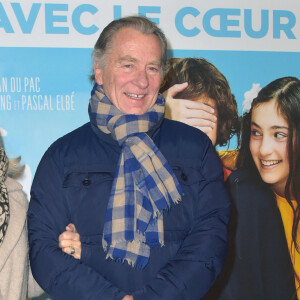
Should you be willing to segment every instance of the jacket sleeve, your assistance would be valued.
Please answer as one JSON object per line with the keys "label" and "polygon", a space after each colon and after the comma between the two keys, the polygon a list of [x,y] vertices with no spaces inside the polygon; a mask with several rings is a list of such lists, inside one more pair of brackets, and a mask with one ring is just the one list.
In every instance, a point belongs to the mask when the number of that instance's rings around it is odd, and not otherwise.
{"label": "jacket sleeve", "polygon": [[208,143],[203,159],[202,172],[204,180],[199,180],[199,190],[192,227],[189,233],[186,237],[176,255],[167,265],[160,270],[155,279],[133,294],[135,300],[154,300],[158,299],[171,300],[181,299],[192,300],[198,300],[202,298],[213,284],[221,270],[224,262],[227,250],[227,225],[229,221],[230,209],[230,202],[224,182],[222,168],[220,162],[212,145]]}
{"label": "jacket sleeve", "polygon": [[125,294],[114,286],[91,268],[83,264],[78,260],[67,254],[62,252],[58,243],[58,237],[65,229],[65,227],[70,221],[69,211],[64,197],[63,186],[63,173],[55,162],[49,149],[42,158],[34,179],[31,191],[31,198],[28,213],[28,228],[30,251],[30,261],[33,275],[42,288],[55,299],[71,300],[72,299],[122,299]]}

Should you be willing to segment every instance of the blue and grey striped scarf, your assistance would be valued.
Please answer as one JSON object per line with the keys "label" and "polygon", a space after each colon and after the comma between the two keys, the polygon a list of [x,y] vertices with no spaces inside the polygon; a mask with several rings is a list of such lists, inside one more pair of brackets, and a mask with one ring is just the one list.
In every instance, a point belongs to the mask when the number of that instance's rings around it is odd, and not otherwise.
{"label": "blue and grey striped scarf", "polygon": [[118,110],[105,95],[102,86],[95,84],[90,101],[90,120],[103,132],[112,136],[120,145],[122,149],[111,192],[106,214],[102,244],[108,258],[122,262],[127,261],[129,265],[144,268],[148,262],[151,247],[164,245],[163,210],[167,210],[171,205],[181,200],[182,190],[172,170],[164,157],[152,140],[146,133],[164,117],[165,106],[163,97],[159,95],[154,106],[142,115],[125,114]]}

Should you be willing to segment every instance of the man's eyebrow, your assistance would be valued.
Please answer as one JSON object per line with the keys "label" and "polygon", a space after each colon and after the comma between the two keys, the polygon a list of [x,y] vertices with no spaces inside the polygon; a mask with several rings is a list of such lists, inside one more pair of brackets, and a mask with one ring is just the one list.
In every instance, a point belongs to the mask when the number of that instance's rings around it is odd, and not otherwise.
{"label": "man's eyebrow", "polygon": [[147,64],[149,65],[154,65],[161,66],[161,61],[153,61],[149,63]]}

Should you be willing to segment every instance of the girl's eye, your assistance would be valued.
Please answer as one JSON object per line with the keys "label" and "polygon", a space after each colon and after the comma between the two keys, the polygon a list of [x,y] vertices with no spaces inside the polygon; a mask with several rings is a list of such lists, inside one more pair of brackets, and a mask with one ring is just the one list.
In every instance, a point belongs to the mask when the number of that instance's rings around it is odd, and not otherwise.
{"label": "girl's eye", "polygon": [[277,132],[274,134],[275,138],[282,139],[286,137],[287,137],[287,135],[281,132]]}
{"label": "girl's eye", "polygon": [[261,136],[261,134],[256,130],[251,130],[251,135],[254,136]]}

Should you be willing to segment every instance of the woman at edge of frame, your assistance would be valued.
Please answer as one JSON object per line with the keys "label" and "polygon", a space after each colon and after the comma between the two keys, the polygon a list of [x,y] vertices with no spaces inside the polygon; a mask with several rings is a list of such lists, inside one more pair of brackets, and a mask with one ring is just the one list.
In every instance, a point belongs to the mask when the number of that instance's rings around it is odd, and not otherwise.
{"label": "woman at edge of frame", "polygon": [[0,138],[0,214],[0,300],[21,300],[40,295],[44,292],[35,281],[31,273],[28,254],[28,248],[27,229],[26,214],[28,206],[28,202],[20,184],[12,178],[17,177],[22,174],[24,167],[19,165],[20,157],[15,159],[8,159],[4,150],[1,135]]}

